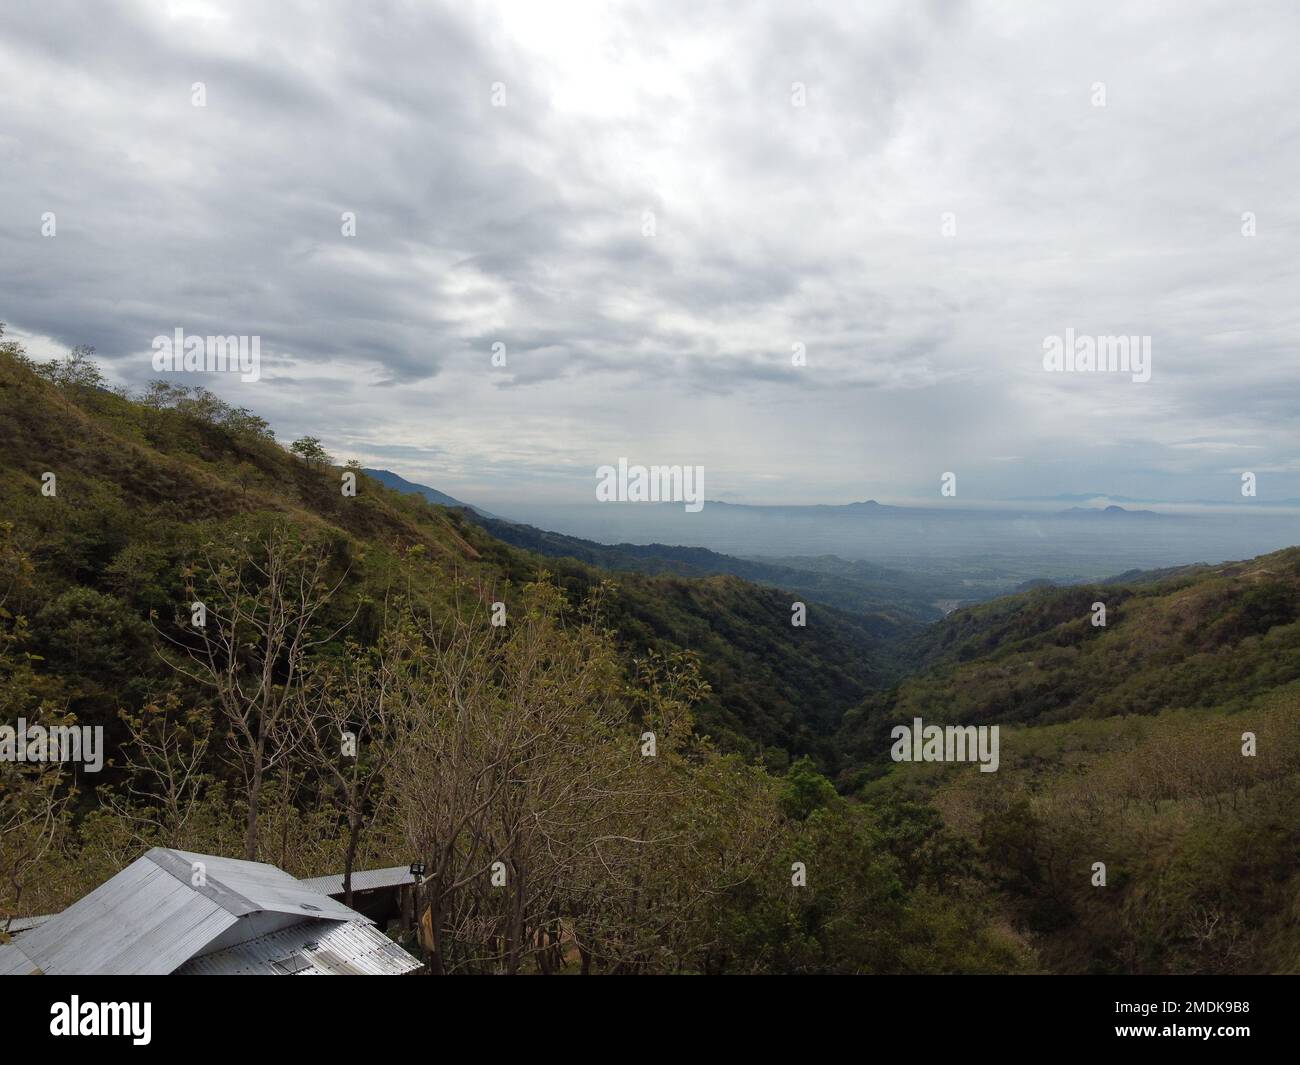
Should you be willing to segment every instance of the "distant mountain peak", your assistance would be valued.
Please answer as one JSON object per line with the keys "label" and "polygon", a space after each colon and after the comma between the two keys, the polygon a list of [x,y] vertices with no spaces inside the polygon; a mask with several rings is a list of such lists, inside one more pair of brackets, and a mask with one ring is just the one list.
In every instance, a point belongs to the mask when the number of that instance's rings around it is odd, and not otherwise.
{"label": "distant mountain peak", "polygon": [[472,510],[490,517],[495,516],[428,486],[410,481],[391,471],[364,467],[363,472],[386,486],[404,494],[414,494],[421,495],[430,502],[439,505]]}
{"label": "distant mountain peak", "polygon": [[1166,517],[1170,515],[1161,515],[1157,512],[1150,510],[1131,510],[1115,504],[1110,504],[1103,508],[1095,507],[1072,507],[1060,513],[1067,515],[1094,516],[1122,516],[1131,517],[1135,516]]}

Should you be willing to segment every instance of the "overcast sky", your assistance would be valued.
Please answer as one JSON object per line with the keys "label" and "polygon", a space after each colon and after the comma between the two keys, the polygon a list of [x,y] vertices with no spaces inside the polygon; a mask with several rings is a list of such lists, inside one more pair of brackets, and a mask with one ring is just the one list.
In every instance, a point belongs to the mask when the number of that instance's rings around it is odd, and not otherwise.
{"label": "overcast sky", "polygon": [[[760,503],[933,500],[946,470],[967,500],[1098,492],[1148,499],[1234,499],[1243,469],[1258,474],[1260,501],[1300,496],[1300,6],[1293,4],[770,3],[520,4],[60,3],[6,4],[0,18],[0,317],[38,356],[92,343],[114,381],[140,387],[152,377],[151,339],[174,332],[260,336],[264,364],[256,383],[220,375],[188,378],[266,416],[282,440],[316,434],[340,461],[354,457],[489,507],[513,500],[593,501],[596,466],[618,461],[704,465],[709,498]],[[1044,338],[1065,334],[1151,336],[1152,378],[1044,371]],[[343,236],[343,212],[355,213],[356,236]],[[506,366],[492,365],[493,343],[505,344]]]}

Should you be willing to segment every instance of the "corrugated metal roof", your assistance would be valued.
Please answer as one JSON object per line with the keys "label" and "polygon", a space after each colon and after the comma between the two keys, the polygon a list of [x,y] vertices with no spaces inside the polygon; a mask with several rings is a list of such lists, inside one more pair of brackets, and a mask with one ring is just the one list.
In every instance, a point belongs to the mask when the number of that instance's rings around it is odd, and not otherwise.
{"label": "corrugated metal roof", "polygon": [[402,975],[419,967],[420,963],[366,920],[343,922],[311,920],[190,961],[177,970],[177,975]]}
{"label": "corrugated metal roof", "polygon": [[[48,914],[23,917],[9,918],[7,931],[15,937],[22,932],[38,926],[51,919],[56,914]],[[0,918],[0,928],[4,926],[4,921]]]}
{"label": "corrugated metal roof", "polygon": [[[260,911],[345,922],[361,919],[355,911],[307,887],[273,865],[155,848],[54,918],[21,934],[21,956],[12,955],[18,941],[0,949],[0,971],[19,972],[37,968],[48,974],[168,974],[209,946],[246,916]],[[257,921],[248,921],[250,937],[261,931]]]}
{"label": "corrugated metal roof", "polygon": [[47,974],[164,974],[172,971],[239,919],[144,856],[49,921],[22,934],[21,950]]}
{"label": "corrugated metal roof", "polygon": [[[411,884],[416,882],[408,867],[400,866],[380,869],[353,871],[352,884],[354,892]],[[328,896],[342,895],[344,891],[342,873],[298,881],[303,885]]]}
{"label": "corrugated metal roof", "polygon": [[31,959],[27,957],[16,943],[0,944],[0,976],[23,975],[39,975],[41,971],[39,966]]}
{"label": "corrugated metal roof", "polygon": [[344,921],[356,919],[356,912],[328,897],[323,900],[310,887],[274,865],[156,848],[144,856],[174,870],[174,874],[190,882],[195,863],[203,864],[208,889],[221,896],[218,900],[223,907],[237,914],[261,910],[305,916],[327,917]]}

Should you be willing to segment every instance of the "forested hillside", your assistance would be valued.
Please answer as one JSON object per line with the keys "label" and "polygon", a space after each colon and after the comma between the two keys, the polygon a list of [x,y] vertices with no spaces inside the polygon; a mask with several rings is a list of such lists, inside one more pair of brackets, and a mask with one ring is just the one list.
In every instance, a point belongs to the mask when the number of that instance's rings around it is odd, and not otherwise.
{"label": "forested hillside", "polygon": [[[1170,707],[1209,707],[1237,711],[1258,695],[1300,677],[1300,549],[1292,548],[1245,562],[1192,568],[1156,579],[1035,590],[958,611],[915,639],[907,656],[913,676],[891,691],[874,694],[845,718],[844,744],[864,741],[877,750],[889,723],[918,716],[959,723],[1046,723],[1129,714],[1151,714]],[[1094,624],[1095,603],[1105,606],[1105,625]]]}
{"label": "forested hillside", "polygon": [[[12,341],[0,347],[0,441],[6,473],[0,493],[0,720],[106,728],[108,765],[98,775],[65,763],[0,761],[0,936],[11,916],[60,910],[153,845],[262,859],[300,876],[425,860],[430,871],[420,897],[435,935],[416,944],[432,972],[870,972],[1020,970],[1032,962],[955,855],[946,884],[920,873],[908,854],[943,837],[923,812],[887,818],[836,793],[801,750],[834,759],[828,743],[841,710],[892,673],[880,623],[812,605],[806,629],[791,625],[791,596],[732,577],[701,579],[608,574],[581,563],[543,559],[494,539],[459,513],[389,491],[349,467],[335,466],[310,437],[284,449],[260,418],[201,390],[158,384],[135,398],[107,391],[87,351],[55,364],[33,364]],[[338,736],[355,735],[360,753],[342,751]]]}
{"label": "forested hillside", "polygon": [[[913,649],[915,674],[888,692],[871,696],[846,716],[840,746],[857,769],[844,775],[842,785],[872,806],[907,800],[925,805],[976,852],[987,885],[997,893],[1010,920],[1034,943],[1042,966],[1057,972],[1300,972],[1300,675],[1300,549],[1291,548],[1242,563],[1194,567],[1089,587],[1037,590],[957,612],[921,635]],[[999,771],[982,775],[949,765],[896,764],[888,759],[890,728],[918,717],[929,723],[1002,724]],[[1106,604],[1106,625],[1093,625],[1097,603]],[[1105,884],[1097,884],[1096,862],[1104,865]]]}
{"label": "forested hillside", "polygon": [[[426,593],[442,600],[454,581],[470,582],[479,598],[510,600],[517,588],[550,570],[575,604],[609,575],[594,567],[540,557],[497,541],[462,514],[383,487],[356,471],[360,485],[354,497],[340,492],[341,468],[296,457],[277,443],[253,412],[229,409],[210,393],[188,394],[162,386],[137,403],[99,388],[94,378],[54,386],[10,358],[0,364],[0,441],[9,475],[0,489],[0,509],[37,568],[36,596],[22,608],[35,621],[39,650],[75,644],[77,661],[58,665],[75,673],[75,709],[96,724],[114,718],[113,693],[122,689],[140,697],[163,668],[151,646],[145,621],[150,611],[172,612],[182,593],[179,559],[222,524],[254,514],[273,513],[336,538],[370,600],[379,601],[412,572]],[[804,629],[790,626],[792,597],[740,581],[686,581],[630,575],[616,580],[604,600],[621,645],[629,655],[695,649],[712,691],[697,711],[698,728],[729,748],[753,754],[768,747],[779,761],[824,747],[844,708],[892,673],[892,645],[918,628],[904,619],[867,619],[822,606],[811,609]],[[41,474],[56,473],[57,495],[41,495]],[[427,565],[400,566],[417,549]],[[88,615],[96,618],[95,637],[88,636]]]}
{"label": "forested hillside", "polygon": [[[269,860],[300,876],[424,860],[432,870],[421,898],[437,936],[415,944],[432,972],[1169,972],[1300,971],[1300,549],[1087,586],[1038,589],[959,611],[926,628],[888,612],[863,615],[810,601],[806,627],[791,626],[792,593],[729,575],[646,574],[535,554],[494,537],[466,514],[386,489],[305,439],[285,448],[260,418],[200,390],[158,384],[135,398],[106,390],[88,352],[40,366],[0,338],[0,720],[104,726],[109,760],[103,771],[0,760],[0,920],[62,908],[153,845]],[[893,762],[890,729],[918,717],[928,723],[1000,726],[1000,767]],[[362,754],[342,755],[338,735],[359,736]],[[508,871],[505,888],[488,877],[495,862]]]}

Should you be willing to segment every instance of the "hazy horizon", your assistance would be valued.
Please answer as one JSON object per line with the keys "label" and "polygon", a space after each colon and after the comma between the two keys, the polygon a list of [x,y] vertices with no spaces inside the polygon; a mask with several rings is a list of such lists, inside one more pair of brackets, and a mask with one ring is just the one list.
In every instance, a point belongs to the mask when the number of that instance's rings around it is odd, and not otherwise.
{"label": "hazy horizon", "polygon": [[[1300,499],[1262,499],[1228,495],[1219,500],[1195,499],[1138,499],[1128,496],[1098,492],[1066,493],[1053,496],[986,498],[967,497],[946,499],[932,496],[896,496],[798,500],[779,498],[725,498],[720,494],[705,492],[707,504],[755,507],[841,507],[870,502],[889,507],[954,510],[1040,510],[1045,513],[1063,513],[1074,507],[1099,510],[1109,506],[1119,506],[1126,510],[1152,510],[1173,515],[1184,514],[1300,515]],[[367,468],[398,475],[411,484],[453,496],[461,503],[487,510],[517,506],[528,507],[540,504],[561,507],[581,507],[594,503],[594,474],[588,484],[568,483],[563,499],[547,495],[541,497],[525,492],[515,495],[490,494],[468,498],[446,489],[436,471],[421,474],[417,469],[404,473],[383,467]]]}

